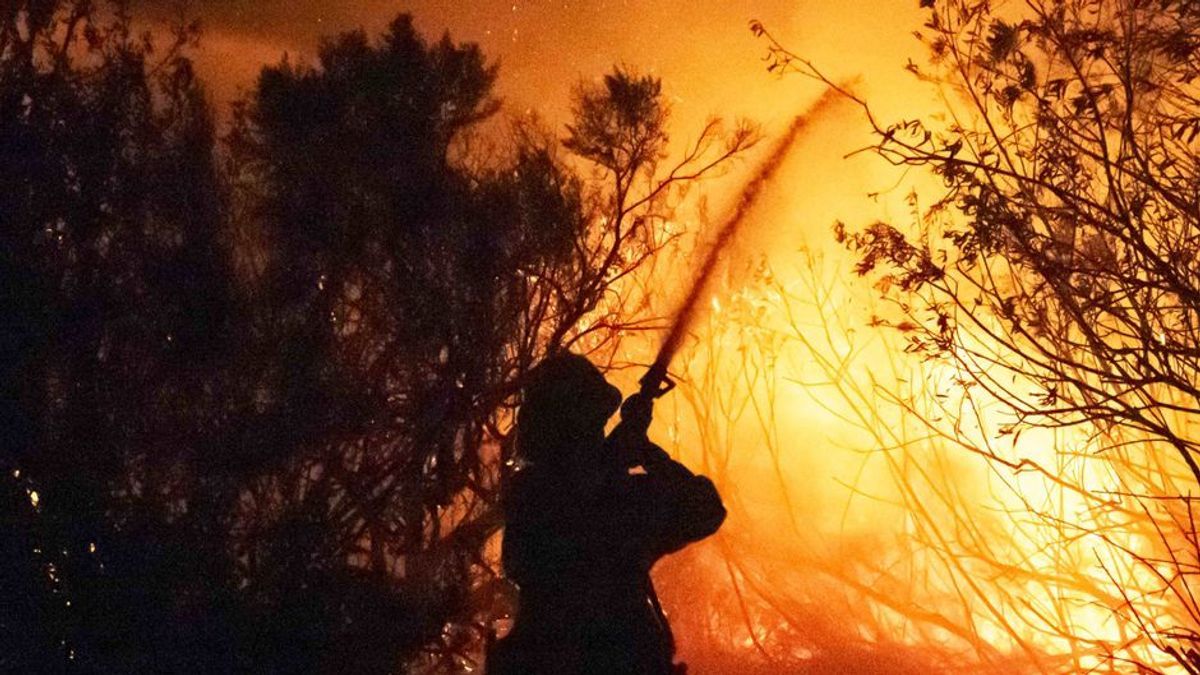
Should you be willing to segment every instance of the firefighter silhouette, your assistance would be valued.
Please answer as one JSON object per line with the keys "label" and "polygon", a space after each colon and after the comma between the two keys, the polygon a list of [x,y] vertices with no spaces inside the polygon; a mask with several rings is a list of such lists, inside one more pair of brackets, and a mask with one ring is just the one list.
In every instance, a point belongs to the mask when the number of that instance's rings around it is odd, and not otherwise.
{"label": "firefighter silhouette", "polygon": [[[494,675],[651,674],[683,672],[684,666],[674,664],[674,641],[653,589],[649,570],[659,558],[716,532],[726,514],[713,482],[673,460],[645,436],[651,420],[652,397],[635,393],[622,406],[620,394],[587,359],[571,353],[548,358],[532,373],[517,420],[517,469],[506,479],[503,500],[506,522],[501,559],[507,576],[519,587],[519,608],[512,631],[489,650],[488,671]],[[620,406],[622,421],[607,439],[604,434],[605,423]]]}

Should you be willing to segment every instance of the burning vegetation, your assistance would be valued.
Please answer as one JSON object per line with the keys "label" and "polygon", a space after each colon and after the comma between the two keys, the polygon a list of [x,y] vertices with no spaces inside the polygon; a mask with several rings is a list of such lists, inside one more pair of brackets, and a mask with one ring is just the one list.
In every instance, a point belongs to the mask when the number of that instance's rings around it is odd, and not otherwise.
{"label": "burning vegetation", "polygon": [[[847,482],[841,520],[810,518],[795,495],[788,515],[808,515],[790,542],[779,543],[781,516],[761,535],[723,548],[731,593],[722,615],[741,612],[749,633],[722,632],[727,644],[744,643],[765,662],[818,673],[844,667],[846,655],[872,645],[851,670],[982,672],[1196,672],[1196,611],[1190,583],[1198,560],[1192,498],[1195,483],[1196,277],[1194,42],[1200,16],[1188,2],[1035,2],[1002,11],[983,2],[930,2],[922,37],[931,51],[929,66],[909,65],[913,75],[943,92],[947,115],[882,124],[866,100],[753,26],[769,42],[770,70],[804,74],[840,91],[876,133],[871,151],[897,166],[927,168],[941,184],[908,194],[912,223],[834,228],[857,273],[873,281],[871,304],[839,278],[850,265],[813,258],[797,272],[767,274],[723,303],[722,319],[712,321],[713,354],[737,344],[738,358],[721,360],[689,401],[702,425],[701,445],[731,459],[724,441],[740,424],[768,450],[781,495],[806,483],[788,475],[788,466],[825,466],[783,440],[802,438],[803,427],[856,430],[858,435],[830,431],[824,455],[850,450],[831,466],[858,466]],[[798,426],[786,417],[814,404],[826,411]],[[855,510],[877,519],[864,529],[853,526]],[[770,483],[732,474],[729,485]],[[804,547],[805,531],[833,526]],[[767,508],[746,519],[771,521]]]}

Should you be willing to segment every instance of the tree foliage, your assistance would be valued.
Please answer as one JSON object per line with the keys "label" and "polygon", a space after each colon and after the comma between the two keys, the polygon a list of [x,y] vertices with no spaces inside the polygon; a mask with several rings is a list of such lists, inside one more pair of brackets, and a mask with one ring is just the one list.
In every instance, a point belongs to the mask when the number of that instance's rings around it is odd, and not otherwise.
{"label": "tree foliage", "polygon": [[[212,126],[201,88],[181,50],[194,39],[191,27],[179,26],[166,50],[155,54],[119,4],[100,11],[87,3],[7,3],[0,18],[0,267],[0,423],[3,427],[4,518],[0,665],[13,671],[54,668],[87,650],[90,667],[105,670],[151,667],[149,643],[178,641],[179,648],[160,667],[187,669],[197,642],[220,641],[220,627],[202,620],[189,604],[222,604],[220,554],[211,548],[220,520],[193,517],[220,502],[225,487],[220,476],[193,474],[205,497],[182,513],[178,507],[189,495],[174,468],[180,461],[203,461],[220,442],[218,418],[202,402],[211,396],[208,367],[219,377],[216,356],[230,338],[229,281],[217,235],[221,225]],[[119,583],[120,575],[149,580],[146,585]],[[172,523],[170,536],[155,529]]]}
{"label": "tree foliage", "polygon": [[599,87],[581,87],[565,142],[531,122],[520,122],[490,155],[471,141],[500,108],[492,92],[498,71],[475,45],[425,40],[402,15],[376,40],[356,31],[325,41],[311,67],[284,63],[264,70],[252,95],[235,107],[229,134],[220,140],[188,56],[197,27],[181,21],[168,44],[138,32],[124,2],[10,2],[0,12],[0,298],[0,350],[3,495],[0,668],[21,670],[76,666],[101,671],[395,671],[405,666],[453,669],[471,661],[506,594],[486,544],[501,525],[495,503],[515,398],[525,372],[550,351],[571,347],[610,357],[622,332],[640,324],[618,282],[640,269],[664,241],[657,227],[684,186],[727,162],[754,141],[747,127],[725,135],[714,121],[666,172],[666,113],[658,80],[618,70]]}
{"label": "tree foliage", "polygon": [[[1196,473],[1194,435],[1186,430],[1196,406],[1198,289],[1195,264],[1198,224],[1193,207],[1197,194],[1194,121],[1200,102],[1190,84],[1195,76],[1194,42],[1200,34],[1200,16],[1189,3],[1082,2],[1033,4],[1030,17],[1014,23],[997,17],[984,5],[951,5],[935,9],[928,25],[937,61],[963,74],[963,92],[975,106],[972,120],[937,134],[912,121],[886,129],[880,152],[897,162],[932,166],[949,190],[926,217],[931,231],[950,246],[927,244],[910,251],[870,235],[854,239],[867,257],[881,255],[900,272],[894,277],[908,288],[927,285],[945,297],[969,301],[971,306],[937,306],[935,348],[949,347],[953,329],[980,313],[1001,319],[989,336],[1022,359],[1002,361],[1042,384],[1043,395],[1034,400],[1006,390],[998,377],[987,378],[995,392],[1015,405],[1029,421],[1056,424],[1086,422],[1137,429],[1176,448]],[[966,218],[939,218],[944,207]]]}
{"label": "tree foliage", "polygon": [[[1140,476],[1126,484],[1146,491],[1131,495],[1130,523],[1144,516],[1153,520],[1170,560],[1141,560],[1164,584],[1155,592],[1186,594],[1195,533],[1186,496],[1200,481],[1195,426],[1200,408],[1200,278],[1198,272],[1200,173],[1196,149],[1200,103],[1195,85],[1200,44],[1200,12],[1194,3],[1165,0],[1032,0],[1010,9],[979,0],[922,1],[929,17],[919,36],[929,48],[930,65],[907,64],[916,77],[941,87],[949,116],[883,124],[854,92],[842,90],[862,106],[878,140],[872,150],[895,165],[931,169],[946,189],[923,209],[916,193],[909,198],[916,217],[912,229],[879,222],[857,232],[837,226],[836,237],[858,255],[858,273],[871,275],[903,317],[883,320],[907,334],[911,352],[957,364],[971,385],[1005,404],[1015,418],[1000,431],[1014,438],[1029,427],[1086,429],[1096,449]],[[1136,613],[1129,591],[1124,610],[1148,637],[1194,671],[1197,661],[1171,645],[1175,639],[1195,642],[1198,626],[1193,604],[1185,599],[1169,615],[1184,617],[1183,625],[1160,626]],[[771,41],[772,66],[826,79],[813,65]],[[1178,472],[1127,453],[1134,446],[1179,462]],[[1118,503],[1078,485],[1081,494],[1114,510]],[[1160,506],[1137,505],[1139,498]]]}

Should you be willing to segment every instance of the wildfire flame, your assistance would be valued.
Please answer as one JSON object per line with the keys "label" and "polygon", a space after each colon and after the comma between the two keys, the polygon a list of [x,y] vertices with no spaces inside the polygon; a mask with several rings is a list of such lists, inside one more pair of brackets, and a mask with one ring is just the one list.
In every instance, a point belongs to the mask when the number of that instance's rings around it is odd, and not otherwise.
{"label": "wildfire flame", "polygon": [[[704,316],[696,316],[672,369],[682,386],[660,404],[652,435],[671,444],[677,457],[717,481],[731,517],[715,538],[664,561],[655,574],[686,660],[699,672],[1011,673],[1124,672],[1130,660],[1171,673],[1172,659],[1147,636],[1192,622],[1195,603],[1166,597],[1173,589],[1148,562],[1197,549],[1194,542],[1160,532],[1154,522],[1191,518],[1174,503],[1151,504],[1146,512],[1133,494],[1170,494],[1172,480],[1186,485],[1185,468],[1138,444],[1097,456],[1094,440],[1081,431],[1013,433],[1003,407],[968,385],[966,375],[945,364],[918,361],[905,355],[901,333],[871,328],[876,293],[854,277],[846,256],[829,250],[790,256],[791,265],[726,257],[721,278],[708,285]],[[673,279],[706,245],[702,226],[692,223],[692,234],[662,253],[654,274]],[[654,336],[631,336],[622,346],[628,361],[650,363],[656,350]],[[780,215],[749,210],[753,229]],[[798,166],[811,146],[802,140],[793,155]],[[668,302],[650,297],[645,306],[661,313]]]}

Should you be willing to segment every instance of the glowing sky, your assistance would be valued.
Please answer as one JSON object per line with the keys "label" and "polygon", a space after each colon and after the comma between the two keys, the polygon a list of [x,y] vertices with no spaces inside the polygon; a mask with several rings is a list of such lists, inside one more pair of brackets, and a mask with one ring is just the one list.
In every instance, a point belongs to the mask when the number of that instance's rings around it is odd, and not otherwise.
{"label": "glowing sky", "polygon": [[762,43],[755,40],[746,26],[751,19],[761,20],[783,39],[829,67],[839,77],[867,74],[899,78],[905,55],[916,47],[909,32],[920,22],[916,0],[879,0],[871,2],[768,0],[430,0],[400,2],[381,0],[316,1],[312,0],[206,0],[195,7],[207,29],[199,60],[219,107],[252,84],[261,65],[276,62],[286,50],[294,60],[311,58],[319,36],[360,27],[375,35],[401,11],[414,14],[418,28],[433,38],[448,30],[456,40],[478,42],[489,56],[501,62],[500,90],[513,110],[534,106],[553,120],[560,120],[571,85],[581,78],[596,77],[620,62],[663,77],[679,121],[697,120],[711,113],[750,115],[766,123],[794,113],[800,101],[813,98],[815,89],[780,83],[765,73]]}
{"label": "glowing sky", "polygon": [[[920,60],[924,48],[911,36],[924,19],[916,0],[878,0],[862,2],[831,0],[376,0],[194,0],[193,9],[205,27],[200,49],[194,55],[220,118],[227,118],[230,102],[251,90],[262,66],[278,63],[285,53],[293,63],[312,63],[320,37],[361,27],[375,37],[401,12],[412,13],[418,28],[431,40],[448,31],[454,40],[479,43],[488,58],[501,64],[497,89],[509,116],[535,111],[559,130],[568,120],[571,88],[582,80],[600,77],[618,64],[661,77],[672,112],[671,135],[676,148],[689,140],[709,116],[745,117],[761,124],[768,141],[758,152],[765,152],[771,138],[821,95],[822,86],[797,76],[779,78],[766,71],[766,44],[753,36],[747,24],[757,19],[790,48],[817,63],[831,78],[854,85],[886,120],[927,112],[928,99],[914,93],[914,80],[903,68],[910,57]],[[764,192],[759,218],[770,223],[756,229],[787,236],[784,247],[760,238],[748,243],[757,249],[786,253],[801,236],[807,245],[830,246],[829,227],[836,219],[856,223],[907,216],[902,200],[870,200],[866,195],[894,188],[897,176],[876,160],[861,156],[846,162],[843,156],[871,142],[863,120],[850,105],[814,127],[789,159],[774,188]],[[739,183],[737,177],[709,185],[705,192],[719,210]]]}

